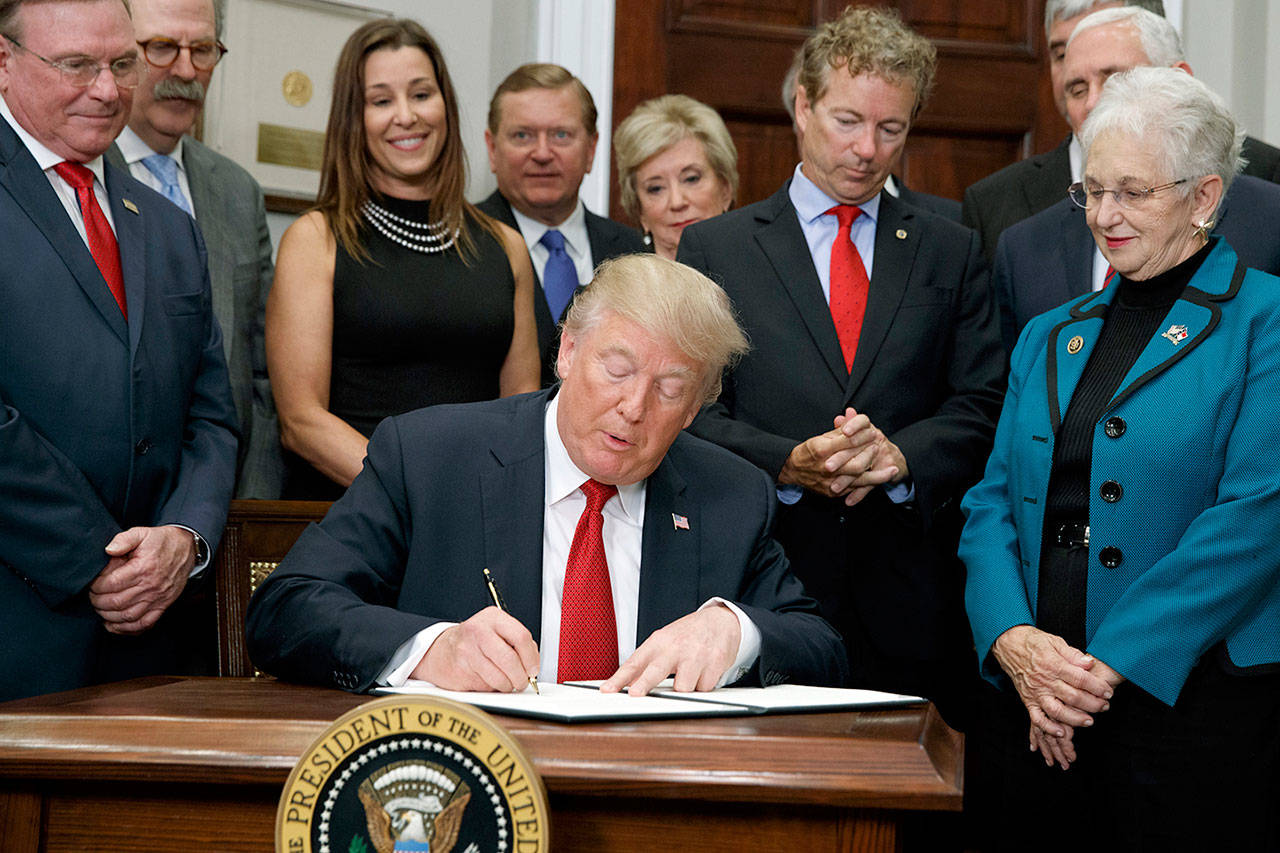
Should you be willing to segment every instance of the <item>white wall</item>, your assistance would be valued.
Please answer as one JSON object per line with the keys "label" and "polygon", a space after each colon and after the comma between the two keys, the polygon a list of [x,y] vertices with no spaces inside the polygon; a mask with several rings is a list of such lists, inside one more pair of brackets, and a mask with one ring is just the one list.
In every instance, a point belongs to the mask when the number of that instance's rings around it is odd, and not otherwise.
{"label": "white wall", "polygon": [[1196,76],[1222,95],[1249,134],[1280,146],[1280,0],[1182,0],[1182,32],[1188,60]]}

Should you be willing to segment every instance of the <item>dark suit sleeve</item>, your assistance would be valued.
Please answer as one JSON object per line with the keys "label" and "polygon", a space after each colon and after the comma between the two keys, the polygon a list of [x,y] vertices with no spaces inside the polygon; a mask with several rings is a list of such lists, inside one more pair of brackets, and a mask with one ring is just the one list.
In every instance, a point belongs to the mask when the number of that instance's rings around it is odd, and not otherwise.
{"label": "dark suit sleeve", "polygon": [[[732,416],[734,387],[731,369],[723,378],[722,390],[718,399],[704,408],[690,427],[691,433],[732,451],[763,470],[776,481],[791,452],[799,444],[796,440],[757,428]],[[718,279],[706,255],[700,232],[696,225],[682,233],[677,255],[677,260],[709,276],[714,280]]]}
{"label": "dark suit sleeve", "polygon": [[179,524],[197,530],[212,550],[216,549],[222,534],[233,489],[238,446],[238,420],[231,395],[227,368],[220,330],[213,313],[207,258],[202,238],[193,220],[186,217],[198,249],[198,267],[202,282],[202,302],[204,321],[203,348],[187,404],[180,464],[174,487],[163,503],[154,525]]}
{"label": "dark suit sleeve", "polygon": [[84,590],[107,564],[104,547],[121,528],[78,467],[47,441],[8,402],[0,388],[0,491],[11,498],[0,502],[0,560],[27,583],[49,607],[57,607]]}
{"label": "dark suit sleeve", "polygon": [[992,272],[993,288],[997,303],[1002,342],[1006,354],[1011,354],[1016,343],[1020,330],[1017,318],[1016,293],[1013,283],[1014,277],[1013,267],[1014,263],[1010,252],[1008,239],[1002,234],[998,241]]}
{"label": "dark suit sleeve", "polygon": [[369,444],[365,468],[320,524],[309,525],[278,569],[262,583],[251,601],[247,616],[247,639],[250,656],[258,667],[282,678],[355,690],[368,689],[402,643],[439,620],[396,609],[408,551],[409,523],[401,440],[396,420],[390,418],[378,426]]}
{"label": "dark suit sleeve", "polygon": [[838,634],[818,613],[817,603],[807,595],[792,571],[781,546],[771,535],[776,504],[768,478],[761,477],[755,500],[759,502],[758,514],[762,520],[744,576],[740,598],[735,602],[761,631],[761,648],[757,663],[744,679],[766,686],[783,683],[842,686],[847,678],[847,657]]}
{"label": "dark suit sleeve", "polygon": [[980,476],[991,446],[994,426],[1000,410],[1005,385],[1006,359],[1000,343],[998,313],[985,262],[975,234],[970,234],[956,311],[948,330],[948,346],[942,376],[945,385],[943,401],[934,413],[886,436],[899,447],[908,464],[916,494],[915,499],[926,521],[932,519],[939,508],[962,495],[963,491]]}
{"label": "dark suit sleeve", "polygon": [[251,321],[250,346],[252,381],[250,432],[241,470],[241,480],[237,487],[236,498],[277,500],[283,490],[283,467],[279,437],[279,422],[267,371],[265,351],[265,309],[274,274],[271,239],[267,224],[263,193],[254,184],[257,245],[257,310]]}

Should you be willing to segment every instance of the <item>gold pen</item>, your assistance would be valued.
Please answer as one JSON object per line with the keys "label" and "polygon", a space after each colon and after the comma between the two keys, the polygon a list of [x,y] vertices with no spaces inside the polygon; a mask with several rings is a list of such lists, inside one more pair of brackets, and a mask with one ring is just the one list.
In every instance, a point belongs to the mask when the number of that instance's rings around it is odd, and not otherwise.
{"label": "gold pen", "polygon": [[[508,612],[500,596],[489,569],[487,567],[483,569],[485,581],[494,604],[497,607],[504,612]],[[540,696],[540,692],[536,675],[528,676],[528,681],[535,691]]]}

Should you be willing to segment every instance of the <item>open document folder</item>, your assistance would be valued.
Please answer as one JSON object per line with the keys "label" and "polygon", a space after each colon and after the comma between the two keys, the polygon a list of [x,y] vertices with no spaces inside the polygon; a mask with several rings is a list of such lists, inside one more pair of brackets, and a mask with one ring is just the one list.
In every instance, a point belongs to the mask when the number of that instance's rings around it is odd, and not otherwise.
{"label": "open document folder", "polygon": [[511,694],[443,690],[423,682],[410,681],[404,686],[378,688],[373,692],[384,695],[421,695],[438,696],[470,704],[495,713],[563,722],[584,722],[680,718],[830,711],[850,709],[871,709],[926,703],[922,697],[867,690],[831,688],[800,685],[777,685],[765,688],[731,687],[698,693],[676,693],[669,678],[647,696],[633,697],[625,693],[605,694],[598,691],[599,682],[576,682],[564,684],[540,684],[540,696],[530,688]]}

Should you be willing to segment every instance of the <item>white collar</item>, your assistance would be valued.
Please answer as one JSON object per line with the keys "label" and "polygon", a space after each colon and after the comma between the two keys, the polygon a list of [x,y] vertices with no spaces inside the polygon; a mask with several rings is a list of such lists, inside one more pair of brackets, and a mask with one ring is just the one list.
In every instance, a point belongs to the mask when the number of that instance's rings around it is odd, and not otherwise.
{"label": "white collar", "polygon": [[561,224],[550,226],[524,215],[512,205],[511,209],[520,231],[529,247],[538,245],[544,233],[553,228],[561,233],[565,239],[567,249],[571,255],[585,257],[589,255],[589,241],[586,227],[585,206],[580,199],[572,212]]}
{"label": "white collar", "polygon": [[[789,196],[803,223],[812,223],[825,214],[832,207],[841,203],[832,198],[824,192],[803,173],[801,165],[797,165],[789,192]],[[878,221],[879,192],[870,199],[858,205],[864,218],[874,224]]]}
{"label": "white collar", "polygon": [[[131,165],[147,157],[158,153],[130,128],[126,126],[117,139],[116,143],[126,162]],[[183,158],[184,142],[185,137],[182,137],[168,155],[176,161],[180,170],[185,171]]]}

